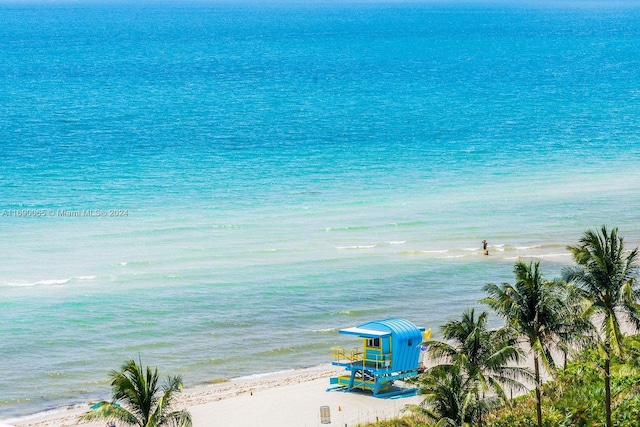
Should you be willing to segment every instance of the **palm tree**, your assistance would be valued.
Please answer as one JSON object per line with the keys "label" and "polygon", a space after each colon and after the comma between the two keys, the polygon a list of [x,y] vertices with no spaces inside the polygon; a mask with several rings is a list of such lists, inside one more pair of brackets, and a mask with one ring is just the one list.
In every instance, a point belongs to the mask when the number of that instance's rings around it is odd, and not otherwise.
{"label": "palm tree", "polygon": [[467,427],[471,419],[470,406],[474,399],[472,389],[468,384],[468,380],[463,377],[462,370],[459,365],[451,367],[444,365],[438,365],[426,371],[421,378],[420,394],[425,398],[420,405],[408,405],[406,409],[414,413],[423,415],[436,422],[436,426],[457,427]]}
{"label": "palm tree", "polygon": [[[487,313],[483,312],[476,318],[474,308],[463,312],[461,320],[451,321],[442,326],[442,334],[445,340],[449,340],[453,343],[433,340],[428,341],[430,357],[446,361],[440,365],[439,369],[449,370],[449,376],[456,376],[458,371],[462,377],[461,383],[467,388],[462,394],[467,396],[465,406],[479,427],[483,425],[482,416],[491,400],[508,401],[502,385],[508,385],[512,388],[521,388],[525,387],[516,379],[530,376],[528,371],[522,367],[512,366],[507,366],[510,361],[518,361],[521,355],[521,351],[507,334],[505,329],[493,330],[487,329]],[[491,392],[491,399],[487,399],[486,394],[487,390]],[[469,390],[473,399],[469,400]],[[425,380],[429,380],[428,375]]]}
{"label": "palm tree", "polygon": [[174,400],[174,393],[179,391],[182,386],[181,376],[168,377],[162,388],[161,395],[158,383],[158,373],[157,368],[153,371],[147,365],[145,374],[141,362],[139,366],[132,358],[123,364],[120,371],[115,371],[110,372],[112,393],[112,402],[103,401],[93,405],[91,410],[80,417],[80,421],[104,420],[111,421],[117,420],[127,425],[143,427],[159,427],[163,426],[182,427],[192,427],[191,415],[186,410],[172,411],[171,407]]}
{"label": "palm tree", "polygon": [[575,325],[577,330],[578,323],[573,320],[569,309],[576,305],[566,303],[568,294],[560,283],[545,281],[540,273],[539,262],[526,264],[522,261],[517,261],[514,268],[516,283],[512,285],[505,283],[500,286],[493,284],[484,285],[484,290],[489,296],[481,301],[490,307],[500,316],[521,336],[525,338],[529,348],[533,351],[537,422],[538,427],[542,427],[542,413],[540,383],[540,362],[546,369],[552,375],[556,367],[551,354],[552,347],[559,339],[574,330],[569,325]]}
{"label": "palm tree", "polygon": [[612,355],[622,356],[624,352],[624,335],[621,330],[621,322],[626,319],[635,330],[640,329],[640,306],[637,302],[640,296],[640,291],[637,287],[638,257],[638,249],[636,248],[629,252],[625,251],[623,238],[618,236],[618,228],[613,228],[610,233],[603,224],[599,234],[591,229],[585,232],[577,245],[566,247],[572,253],[577,266],[565,269],[565,277],[567,281],[574,284],[586,302],[586,308],[583,314],[594,322],[594,326],[600,331],[601,345],[605,355],[604,367],[606,418],[606,427],[612,427],[610,373]]}

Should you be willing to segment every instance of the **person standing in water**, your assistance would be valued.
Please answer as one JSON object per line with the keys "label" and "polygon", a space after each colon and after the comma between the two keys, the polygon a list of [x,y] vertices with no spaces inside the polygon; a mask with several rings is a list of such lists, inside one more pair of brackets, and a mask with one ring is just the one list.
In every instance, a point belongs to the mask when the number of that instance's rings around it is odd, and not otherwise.
{"label": "person standing in water", "polygon": [[483,240],[482,243],[484,254],[484,255],[488,255],[489,253],[487,248],[488,246],[488,242],[485,240]]}

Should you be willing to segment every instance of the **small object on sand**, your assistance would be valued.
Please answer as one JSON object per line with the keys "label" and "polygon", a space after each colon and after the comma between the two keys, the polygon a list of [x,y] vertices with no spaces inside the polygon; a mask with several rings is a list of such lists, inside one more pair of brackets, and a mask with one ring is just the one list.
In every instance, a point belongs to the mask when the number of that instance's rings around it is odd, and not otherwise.
{"label": "small object on sand", "polygon": [[330,412],[330,407],[328,406],[321,406],[320,409],[320,415],[321,423],[324,424],[329,424],[331,423]]}

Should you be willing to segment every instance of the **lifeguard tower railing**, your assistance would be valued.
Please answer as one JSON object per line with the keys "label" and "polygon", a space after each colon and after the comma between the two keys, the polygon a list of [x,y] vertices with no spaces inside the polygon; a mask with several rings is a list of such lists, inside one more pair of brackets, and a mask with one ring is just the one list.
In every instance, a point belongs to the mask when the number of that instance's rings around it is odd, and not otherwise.
{"label": "lifeguard tower railing", "polygon": [[347,366],[356,368],[360,367],[363,369],[372,369],[377,371],[390,369],[391,365],[391,353],[365,353],[365,349],[362,345],[351,349],[346,349],[342,347],[335,347],[331,348],[334,359],[334,365],[343,366]]}

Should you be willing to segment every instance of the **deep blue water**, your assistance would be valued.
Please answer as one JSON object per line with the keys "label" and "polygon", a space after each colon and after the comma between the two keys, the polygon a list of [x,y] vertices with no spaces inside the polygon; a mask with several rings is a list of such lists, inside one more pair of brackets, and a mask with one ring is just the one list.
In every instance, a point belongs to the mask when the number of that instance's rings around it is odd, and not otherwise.
{"label": "deep blue water", "polygon": [[[330,347],[341,342],[336,329],[396,315],[433,328],[479,301],[484,283],[510,281],[516,258],[538,258],[550,278],[571,262],[564,246],[575,243],[584,230],[606,224],[619,227],[631,247],[640,241],[640,9],[632,7],[533,7],[378,4],[302,6],[131,4],[0,4],[0,374],[0,419],[105,396],[107,372],[132,356],[184,377],[186,384],[330,362]],[[481,240],[489,239],[491,256],[484,258],[479,250]]]}

